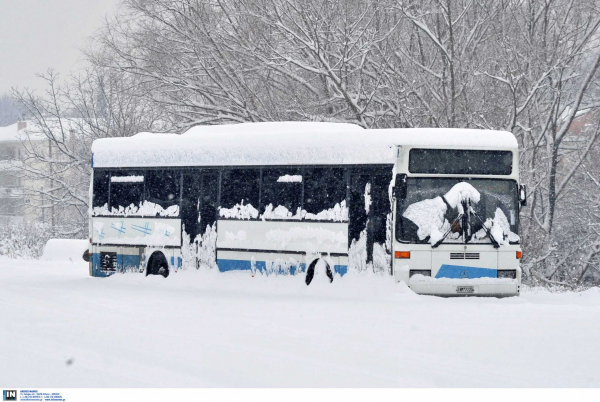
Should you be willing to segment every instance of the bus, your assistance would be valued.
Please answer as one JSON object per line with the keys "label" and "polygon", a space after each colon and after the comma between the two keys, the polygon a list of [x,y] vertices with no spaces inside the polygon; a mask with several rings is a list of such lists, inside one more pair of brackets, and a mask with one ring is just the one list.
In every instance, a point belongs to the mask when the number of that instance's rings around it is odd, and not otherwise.
{"label": "bus", "polygon": [[420,294],[518,296],[521,282],[519,224],[519,209],[525,202],[525,188],[519,184],[518,144],[512,133],[487,130],[429,128],[409,129],[364,129],[354,124],[310,122],[271,122],[192,127],[183,134],[140,133],[131,137],[99,139],[93,142],[90,194],[90,276],[103,277],[119,272],[136,272],[166,277],[183,269],[216,269],[220,271],[247,271],[253,275],[297,275],[309,285],[316,272],[325,272],[330,282],[351,272],[374,272],[388,275]]}

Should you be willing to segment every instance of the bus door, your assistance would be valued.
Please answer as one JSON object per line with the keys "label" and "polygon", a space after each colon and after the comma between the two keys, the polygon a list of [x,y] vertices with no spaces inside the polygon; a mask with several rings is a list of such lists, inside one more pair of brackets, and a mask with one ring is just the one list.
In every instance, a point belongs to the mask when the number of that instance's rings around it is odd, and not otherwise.
{"label": "bus door", "polygon": [[202,174],[202,186],[199,205],[199,210],[200,234],[204,235],[209,230],[215,230],[216,226],[214,225],[217,219],[218,185],[219,175],[217,171],[204,171]]}
{"label": "bus door", "polygon": [[[365,244],[366,264],[374,263],[373,258],[375,243],[379,249],[385,247],[387,239],[392,234],[388,232],[387,222],[390,216],[391,208],[388,192],[389,185],[392,178],[392,167],[387,166],[383,167],[368,167],[356,168],[351,171],[350,188],[350,208],[349,245],[354,241],[359,242],[361,237],[365,237]],[[390,262],[388,266],[374,266],[375,269],[391,272],[391,258],[388,257]],[[375,263],[382,264],[379,259]]]}
{"label": "bus door", "polygon": [[199,223],[199,234],[198,238],[202,240],[197,242],[197,262],[198,266],[216,268],[216,241],[217,237],[216,228],[216,224],[218,201],[218,187],[219,175],[218,171],[206,170],[202,172],[202,183],[198,206],[199,210],[199,215],[198,219]]}
{"label": "bus door", "polygon": [[218,184],[219,176],[218,171],[194,169],[185,172],[183,179],[183,192],[181,213],[183,228],[189,239],[189,244],[183,244],[184,263],[191,264],[190,258],[194,260],[196,267],[205,266],[216,267],[216,225],[218,193]]}

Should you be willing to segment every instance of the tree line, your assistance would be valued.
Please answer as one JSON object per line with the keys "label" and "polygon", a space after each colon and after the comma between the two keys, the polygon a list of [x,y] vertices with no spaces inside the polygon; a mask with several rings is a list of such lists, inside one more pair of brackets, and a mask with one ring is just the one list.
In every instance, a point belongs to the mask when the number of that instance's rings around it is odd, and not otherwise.
{"label": "tree line", "polygon": [[[41,208],[74,206],[81,211],[86,211],[91,143],[96,138],[132,135],[143,130],[183,131],[198,124],[299,120],[352,122],[367,128],[408,127],[463,127],[512,131],[519,141],[522,178],[529,190],[529,204],[521,213],[521,235],[524,249],[523,268],[528,282],[572,288],[600,281],[600,171],[597,142],[600,131],[600,8],[597,1],[591,0],[123,0],[119,10],[83,48],[89,68],[58,85],[54,71],[44,75],[48,90],[41,95],[25,90],[12,93],[55,147],[52,155],[29,146],[22,174],[54,182],[44,190],[44,204],[36,203]],[[68,232],[84,234],[85,218],[69,215],[65,222]],[[70,117],[81,134],[72,141],[61,120]],[[54,166],[51,176],[34,167],[41,161]],[[64,172],[79,172],[67,180]]]}

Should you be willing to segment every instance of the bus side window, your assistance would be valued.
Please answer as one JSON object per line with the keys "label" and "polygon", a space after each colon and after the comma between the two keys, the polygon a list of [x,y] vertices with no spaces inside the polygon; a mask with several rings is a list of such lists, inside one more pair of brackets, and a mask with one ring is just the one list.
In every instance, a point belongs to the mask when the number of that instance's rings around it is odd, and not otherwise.
{"label": "bus side window", "polygon": [[222,173],[221,194],[220,203],[219,207],[225,209],[231,209],[237,206],[246,205],[250,205],[257,210],[259,206],[260,188],[260,169],[256,168],[243,168],[241,169],[224,169]]}
{"label": "bus side window", "polygon": [[172,170],[148,170],[146,176],[146,201],[160,205],[164,209],[174,205],[179,205],[180,189],[180,171]]}
{"label": "bus side window", "polygon": [[296,168],[264,168],[262,177],[261,214],[267,212],[268,217],[274,219],[282,219],[289,218],[296,215],[297,211],[301,206],[302,190],[302,175],[300,169]]}
{"label": "bus side window", "polygon": [[108,170],[102,169],[94,169],[93,184],[93,196],[92,207],[102,207],[106,205],[108,206],[109,186],[109,174]]}
{"label": "bus side window", "polygon": [[338,204],[341,208],[342,203],[346,198],[346,184],[345,169],[341,168],[308,168],[304,170],[304,210],[310,214],[315,214],[332,209]]}
{"label": "bus side window", "polygon": [[126,208],[132,205],[138,208],[143,198],[144,186],[144,172],[136,170],[119,170],[111,173],[110,194],[110,208],[120,209],[118,208],[120,207]]}

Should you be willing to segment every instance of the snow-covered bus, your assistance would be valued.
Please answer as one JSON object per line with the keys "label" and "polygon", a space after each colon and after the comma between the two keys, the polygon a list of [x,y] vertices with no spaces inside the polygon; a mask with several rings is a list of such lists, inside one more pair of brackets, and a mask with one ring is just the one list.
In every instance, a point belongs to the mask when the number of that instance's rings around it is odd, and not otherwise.
{"label": "snow-covered bus", "polygon": [[447,295],[517,295],[520,289],[519,207],[525,202],[524,189],[519,186],[517,142],[511,133],[485,130],[445,129],[389,129],[367,130],[352,124],[283,122],[279,123],[251,123],[195,127],[182,134],[141,133],[130,137],[95,140],[92,149],[93,176],[90,190],[90,276],[104,276],[127,271],[166,276],[179,270],[206,267],[221,271],[246,270],[253,274],[301,276],[309,285],[316,272],[323,272],[331,281],[350,272],[373,271],[391,275],[419,293]]}

